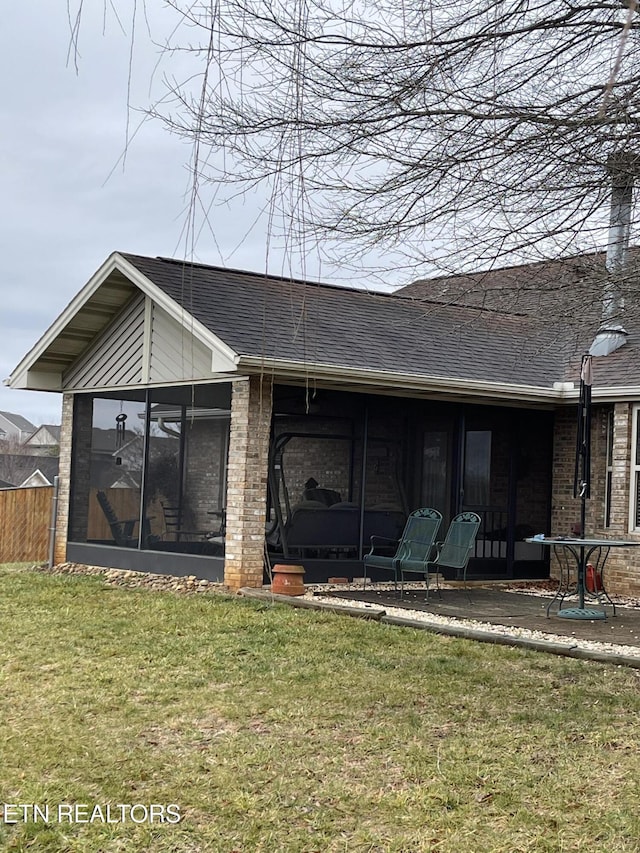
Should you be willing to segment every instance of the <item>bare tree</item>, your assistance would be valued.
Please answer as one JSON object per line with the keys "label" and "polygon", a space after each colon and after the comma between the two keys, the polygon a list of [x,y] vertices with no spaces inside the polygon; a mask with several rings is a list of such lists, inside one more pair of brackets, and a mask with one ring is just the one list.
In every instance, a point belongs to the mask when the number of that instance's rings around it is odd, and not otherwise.
{"label": "bare tree", "polygon": [[18,486],[26,477],[28,472],[25,473],[25,458],[28,454],[25,451],[20,441],[16,437],[11,437],[0,441],[0,480],[13,486]]}
{"label": "bare tree", "polygon": [[[594,251],[605,246],[612,177],[631,186],[637,167],[640,103],[640,37],[636,1],[575,2],[565,0],[483,0],[467,6],[445,0],[222,0],[214,4],[171,1],[177,24],[167,51],[184,54],[196,64],[187,82],[170,81],[171,97],[151,111],[176,133],[193,142],[194,198],[205,182],[230,185],[240,192],[265,182],[270,188],[273,210],[287,209],[286,234],[334,248],[343,259],[347,244],[355,257],[374,248],[387,252],[395,265],[401,255],[416,271],[450,271]],[[603,287],[602,264],[595,266],[594,286]]]}

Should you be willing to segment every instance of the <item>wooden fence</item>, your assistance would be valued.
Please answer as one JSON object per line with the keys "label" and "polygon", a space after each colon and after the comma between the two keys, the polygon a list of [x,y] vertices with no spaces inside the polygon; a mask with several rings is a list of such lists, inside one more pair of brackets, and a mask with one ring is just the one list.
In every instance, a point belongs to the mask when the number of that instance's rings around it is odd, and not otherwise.
{"label": "wooden fence", "polygon": [[[0,563],[27,562],[46,562],[49,558],[49,544],[53,490],[53,486],[6,489],[0,491]],[[138,490],[113,488],[104,490],[118,518],[124,520],[138,517],[140,497]],[[92,488],[89,498],[88,513],[89,539],[108,542],[114,540],[108,523],[98,503],[96,496],[97,490]],[[154,501],[149,508],[148,517],[150,532],[160,535],[164,533],[162,506],[158,501]],[[134,529],[134,536],[138,531],[137,524]]]}
{"label": "wooden fence", "polygon": [[[124,520],[138,517],[140,510],[140,493],[139,489],[120,488],[102,489],[119,520]],[[113,539],[109,524],[97,500],[97,488],[92,488],[89,495],[88,512],[88,539],[109,542]],[[134,533],[136,537],[138,532],[136,524]]]}
{"label": "wooden fence", "polygon": [[[139,517],[140,510],[140,489],[126,488],[109,488],[102,490],[106,496],[113,509],[118,520],[122,521]],[[91,488],[89,496],[88,513],[88,536],[89,540],[105,541],[110,542],[113,538],[109,524],[97,500],[97,488]],[[148,507],[145,514],[149,526],[147,532],[157,535],[164,535],[165,529],[162,505],[157,498]],[[138,524],[133,528],[133,535],[138,536]]]}
{"label": "wooden fence", "polygon": [[0,563],[21,562],[43,562],[49,559],[49,540],[53,494],[53,487],[40,487],[20,488],[0,490]]}

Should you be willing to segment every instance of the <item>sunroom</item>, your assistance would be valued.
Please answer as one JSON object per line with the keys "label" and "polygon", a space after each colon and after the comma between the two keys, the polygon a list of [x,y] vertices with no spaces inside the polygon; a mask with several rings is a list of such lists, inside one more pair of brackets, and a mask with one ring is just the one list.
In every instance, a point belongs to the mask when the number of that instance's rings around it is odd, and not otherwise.
{"label": "sunroom", "polygon": [[262,584],[268,563],[300,562],[311,580],[360,576],[371,535],[397,536],[411,510],[428,505],[441,511],[444,525],[459,510],[476,510],[483,520],[469,572],[479,578],[541,577],[549,572],[544,550],[523,540],[549,528],[552,514],[554,419],[559,406],[576,401],[572,383],[562,383],[571,354],[557,345],[559,330],[534,318],[424,301],[174,261],[113,253],[17,368],[8,382],[15,387],[64,392],[56,559],[221,580],[233,587]]}

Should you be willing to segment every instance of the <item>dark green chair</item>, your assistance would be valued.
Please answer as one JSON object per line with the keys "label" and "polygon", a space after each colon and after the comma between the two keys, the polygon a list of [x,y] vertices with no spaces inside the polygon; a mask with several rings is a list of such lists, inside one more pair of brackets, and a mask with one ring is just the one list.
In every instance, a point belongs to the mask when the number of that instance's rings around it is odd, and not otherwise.
{"label": "dark green chair", "polygon": [[[437,510],[430,508],[422,508],[410,513],[399,541],[375,535],[370,536],[371,550],[364,557],[365,576],[364,581],[365,587],[367,570],[373,568],[393,572],[396,592],[399,575],[399,568],[402,561],[414,563],[423,563],[429,559],[435,542],[436,536],[442,520],[442,516]],[[376,549],[387,548],[397,542],[397,548],[392,556],[376,553]]]}
{"label": "dark green chair", "polygon": [[481,522],[480,516],[473,512],[463,512],[454,517],[449,526],[444,541],[436,543],[436,555],[433,560],[429,559],[430,555],[421,563],[411,557],[400,556],[398,568],[400,572],[401,586],[401,598],[404,592],[404,579],[406,574],[412,575],[417,574],[421,575],[425,578],[426,588],[425,601],[429,598],[429,571],[435,571],[438,594],[441,596],[439,586],[439,568],[444,567],[462,570],[463,574],[463,583],[466,591],[466,573],[469,560],[473,552],[476,538]]}

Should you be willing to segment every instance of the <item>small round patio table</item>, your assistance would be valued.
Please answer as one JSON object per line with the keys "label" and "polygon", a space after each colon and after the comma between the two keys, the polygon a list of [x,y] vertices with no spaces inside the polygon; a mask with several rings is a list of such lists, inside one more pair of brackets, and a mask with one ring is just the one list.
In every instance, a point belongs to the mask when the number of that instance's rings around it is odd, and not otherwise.
{"label": "small round patio table", "polygon": [[[557,616],[565,619],[599,620],[607,618],[605,601],[611,605],[613,615],[616,615],[615,604],[607,593],[604,583],[604,570],[611,549],[621,547],[639,547],[640,542],[600,538],[544,537],[531,537],[525,542],[548,546],[553,549],[560,568],[559,584],[557,592],[547,607],[547,618],[553,607],[557,603]],[[578,597],[578,607],[563,607],[565,598],[575,595]],[[594,566],[591,589],[588,584],[587,568],[589,564]]]}

